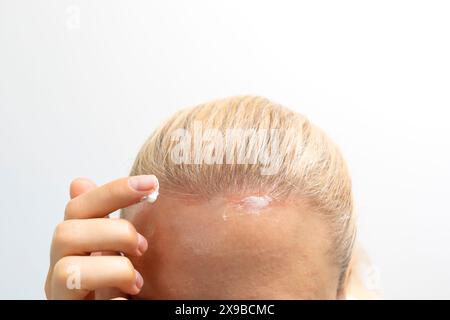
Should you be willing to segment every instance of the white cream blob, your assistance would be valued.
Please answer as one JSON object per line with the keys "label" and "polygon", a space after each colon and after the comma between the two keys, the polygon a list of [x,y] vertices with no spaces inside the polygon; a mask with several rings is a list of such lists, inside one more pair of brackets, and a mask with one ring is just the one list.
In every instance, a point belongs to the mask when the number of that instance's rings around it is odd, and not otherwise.
{"label": "white cream blob", "polygon": [[159,195],[159,188],[156,188],[154,192],[153,192],[147,196],[147,201],[151,203],[154,203]]}
{"label": "white cream blob", "polygon": [[150,203],[154,203],[157,199],[159,195],[159,183],[158,180],[154,191],[148,195],[144,197],[143,197],[141,201],[146,201]]}
{"label": "white cream blob", "polygon": [[239,208],[242,209],[255,213],[259,212],[267,207],[270,203],[272,199],[270,197],[266,196],[250,196],[241,200],[238,204]]}
{"label": "white cream blob", "polygon": [[246,214],[258,215],[267,208],[272,200],[269,196],[249,196],[244,198],[237,202],[231,204],[230,208],[225,209],[222,215],[223,220],[227,220],[232,217],[237,216],[242,216]]}

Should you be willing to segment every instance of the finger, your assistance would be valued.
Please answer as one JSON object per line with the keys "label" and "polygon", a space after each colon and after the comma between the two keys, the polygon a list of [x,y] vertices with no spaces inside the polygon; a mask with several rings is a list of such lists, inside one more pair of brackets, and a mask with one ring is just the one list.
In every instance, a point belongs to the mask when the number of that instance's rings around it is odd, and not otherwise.
{"label": "finger", "polygon": [[[72,199],[80,195],[96,188],[97,188],[97,185],[91,180],[87,178],[78,178],[74,180],[73,180],[70,186],[70,195],[71,199]],[[111,252],[107,255],[117,255],[117,253]],[[108,216],[104,218],[109,218],[109,216]]]}
{"label": "finger", "polygon": [[[119,289],[115,288],[102,288],[95,290],[94,296],[95,300],[127,300],[129,296],[129,295],[122,292]],[[108,255],[118,255],[116,254],[105,254]],[[100,253],[99,255],[105,255],[104,253]]]}
{"label": "finger", "polygon": [[116,288],[127,294],[134,295],[140,292],[143,285],[143,280],[141,275],[136,271],[128,258],[121,256],[72,256],[63,258],[57,262],[54,268],[51,286],[51,299],[84,299],[90,293],[95,290],[103,288]]}
{"label": "finger", "polygon": [[[87,178],[78,178],[73,181],[72,182],[70,186],[70,193],[71,199],[72,199],[80,195],[96,188],[97,188],[97,185],[91,180]],[[110,252],[104,252],[104,255],[118,255],[118,252],[108,251]],[[105,218],[109,218],[108,216]],[[53,250],[52,253],[53,255]]]}
{"label": "finger", "polygon": [[72,199],[95,188],[97,187],[95,183],[91,180],[86,178],[78,178],[74,180],[73,180],[70,186],[70,195],[71,199]]}
{"label": "finger", "polygon": [[119,179],[94,189],[75,198],[69,201],[66,207],[65,214],[65,219],[83,219],[104,217],[117,210],[131,205],[140,201],[145,196],[147,196],[158,189],[158,181],[154,175],[142,175]]}
{"label": "finger", "polygon": [[140,256],[147,250],[148,246],[147,240],[137,232],[135,228],[129,221],[122,219],[110,219],[99,218],[95,219],[81,219],[67,220],[61,223],[56,227],[52,241],[51,254],[51,260],[53,264],[64,256],[81,255],[88,255],[92,252],[107,251],[122,252],[128,255],[136,256]]}
{"label": "finger", "polygon": [[118,289],[114,288],[105,288],[103,289],[95,290],[95,300],[127,300],[129,296],[130,295],[125,294]]}

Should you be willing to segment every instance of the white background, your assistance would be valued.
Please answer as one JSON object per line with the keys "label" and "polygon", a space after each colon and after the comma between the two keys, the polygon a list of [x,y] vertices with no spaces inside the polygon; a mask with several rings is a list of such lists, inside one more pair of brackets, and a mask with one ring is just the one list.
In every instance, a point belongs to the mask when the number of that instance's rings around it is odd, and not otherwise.
{"label": "white background", "polygon": [[88,176],[101,183],[127,175],[138,149],[154,128],[177,109],[213,99],[238,94],[256,94],[265,96],[307,115],[314,122],[326,130],[341,147],[350,165],[360,223],[360,238],[380,272],[385,298],[450,298],[450,228],[449,191],[450,169],[448,110],[450,106],[450,10],[448,1],[210,1],[42,1],[0,0],[0,298],[44,298],[43,285],[48,265],[48,250],[53,228],[62,218],[70,181],[77,176]]}

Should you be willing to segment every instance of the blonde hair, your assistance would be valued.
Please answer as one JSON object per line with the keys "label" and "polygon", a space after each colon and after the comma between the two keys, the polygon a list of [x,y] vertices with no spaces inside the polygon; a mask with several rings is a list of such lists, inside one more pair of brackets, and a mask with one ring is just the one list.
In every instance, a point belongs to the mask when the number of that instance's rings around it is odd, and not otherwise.
{"label": "blonde hair", "polygon": [[[278,200],[288,196],[308,200],[316,211],[325,217],[330,224],[332,232],[331,237],[335,247],[330,250],[340,268],[339,287],[343,285],[351,256],[355,233],[355,228],[350,177],[344,160],[335,144],[328,138],[324,132],[312,124],[303,116],[266,99],[258,96],[239,96],[214,101],[183,110],[177,113],[155,131],[142,147],[131,170],[131,175],[154,174],[159,178],[161,194],[169,194],[188,197],[195,196],[208,198],[224,194],[242,193],[247,191],[264,193]],[[249,161],[230,161],[229,155],[216,153],[214,163],[196,162],[174,163],[172,153],[180,141],[174,138],[172,134],[181,128],[191,137],[200,122],[203,129],[215,129],[221,132],[231,129],[248,129],[252,132],[277,133],[277,135],[266,134],[258,143],[246,136],[236,137],[225,136],[222,147],[226,150],[232,150],[234,155],[246,154]],[[269,160],[275,162],[276,172],[272,174],[262,174],[261,166],[256,160],[269,149],[273,151],[277,146],[281,154]],[[201,156],[212,150],[203,144],[199,149],[186,149],[185,159],[198,159],[198,150]],[[212,138],[217,131],[209,132],[203,130],[203,138]],[[193,144],[188,138],[187,143]]]}

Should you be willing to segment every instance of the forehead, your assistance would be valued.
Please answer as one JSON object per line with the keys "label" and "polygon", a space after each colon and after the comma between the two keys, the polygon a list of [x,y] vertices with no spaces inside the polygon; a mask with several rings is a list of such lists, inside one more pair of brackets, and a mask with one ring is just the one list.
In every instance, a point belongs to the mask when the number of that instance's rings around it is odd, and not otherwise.
{"label": "forehead", "polygon": [[[150,239],[156,236],[161,240],[170,241],[174,245],[186,247],[190,246],[192,250],[199,254],[211,250],[221,250],[225,254],[229,248],[235,250],[235,246],[243,247],[250,246],[255,250],[260,245],[264,247],[277,249],[294,246],[322,248],[328,238],[326,225],[315,212],[306,205],[298,202],[295,205],[291,202],[278,202],[267,196],[246,195],[241,197],[226,198],[222,197],[193,202],[169,197],[160,196],[154,204],[143,202],[128,210],[128,217],[142,234]],[[174,241],[179,241],[178,245]]]}
{"label": "forehead", "polygon": [[[287,278],[308,274],[310,278],[328,263],[326,253],[329,247],[326,224],[321,221],[318,216],[305,205],[295,205],[260,199],[246,197],[229,199],[221,198],[198,202],[187,202],[161,196],[154,204],[141,203],[128,210],[127,217],[149,241],[149,249],[145,256],[136,263],[149,278],[148,284],[160,288],[172,288],[181,286],[188,288],[190,279],[205,288],[221,283],[226,279],[230,282],[237,281],[242,284],[244,279],[259,279],[257,283],[263,283],[262,279]],[[153,276],[158,273],[158,278]]]}

